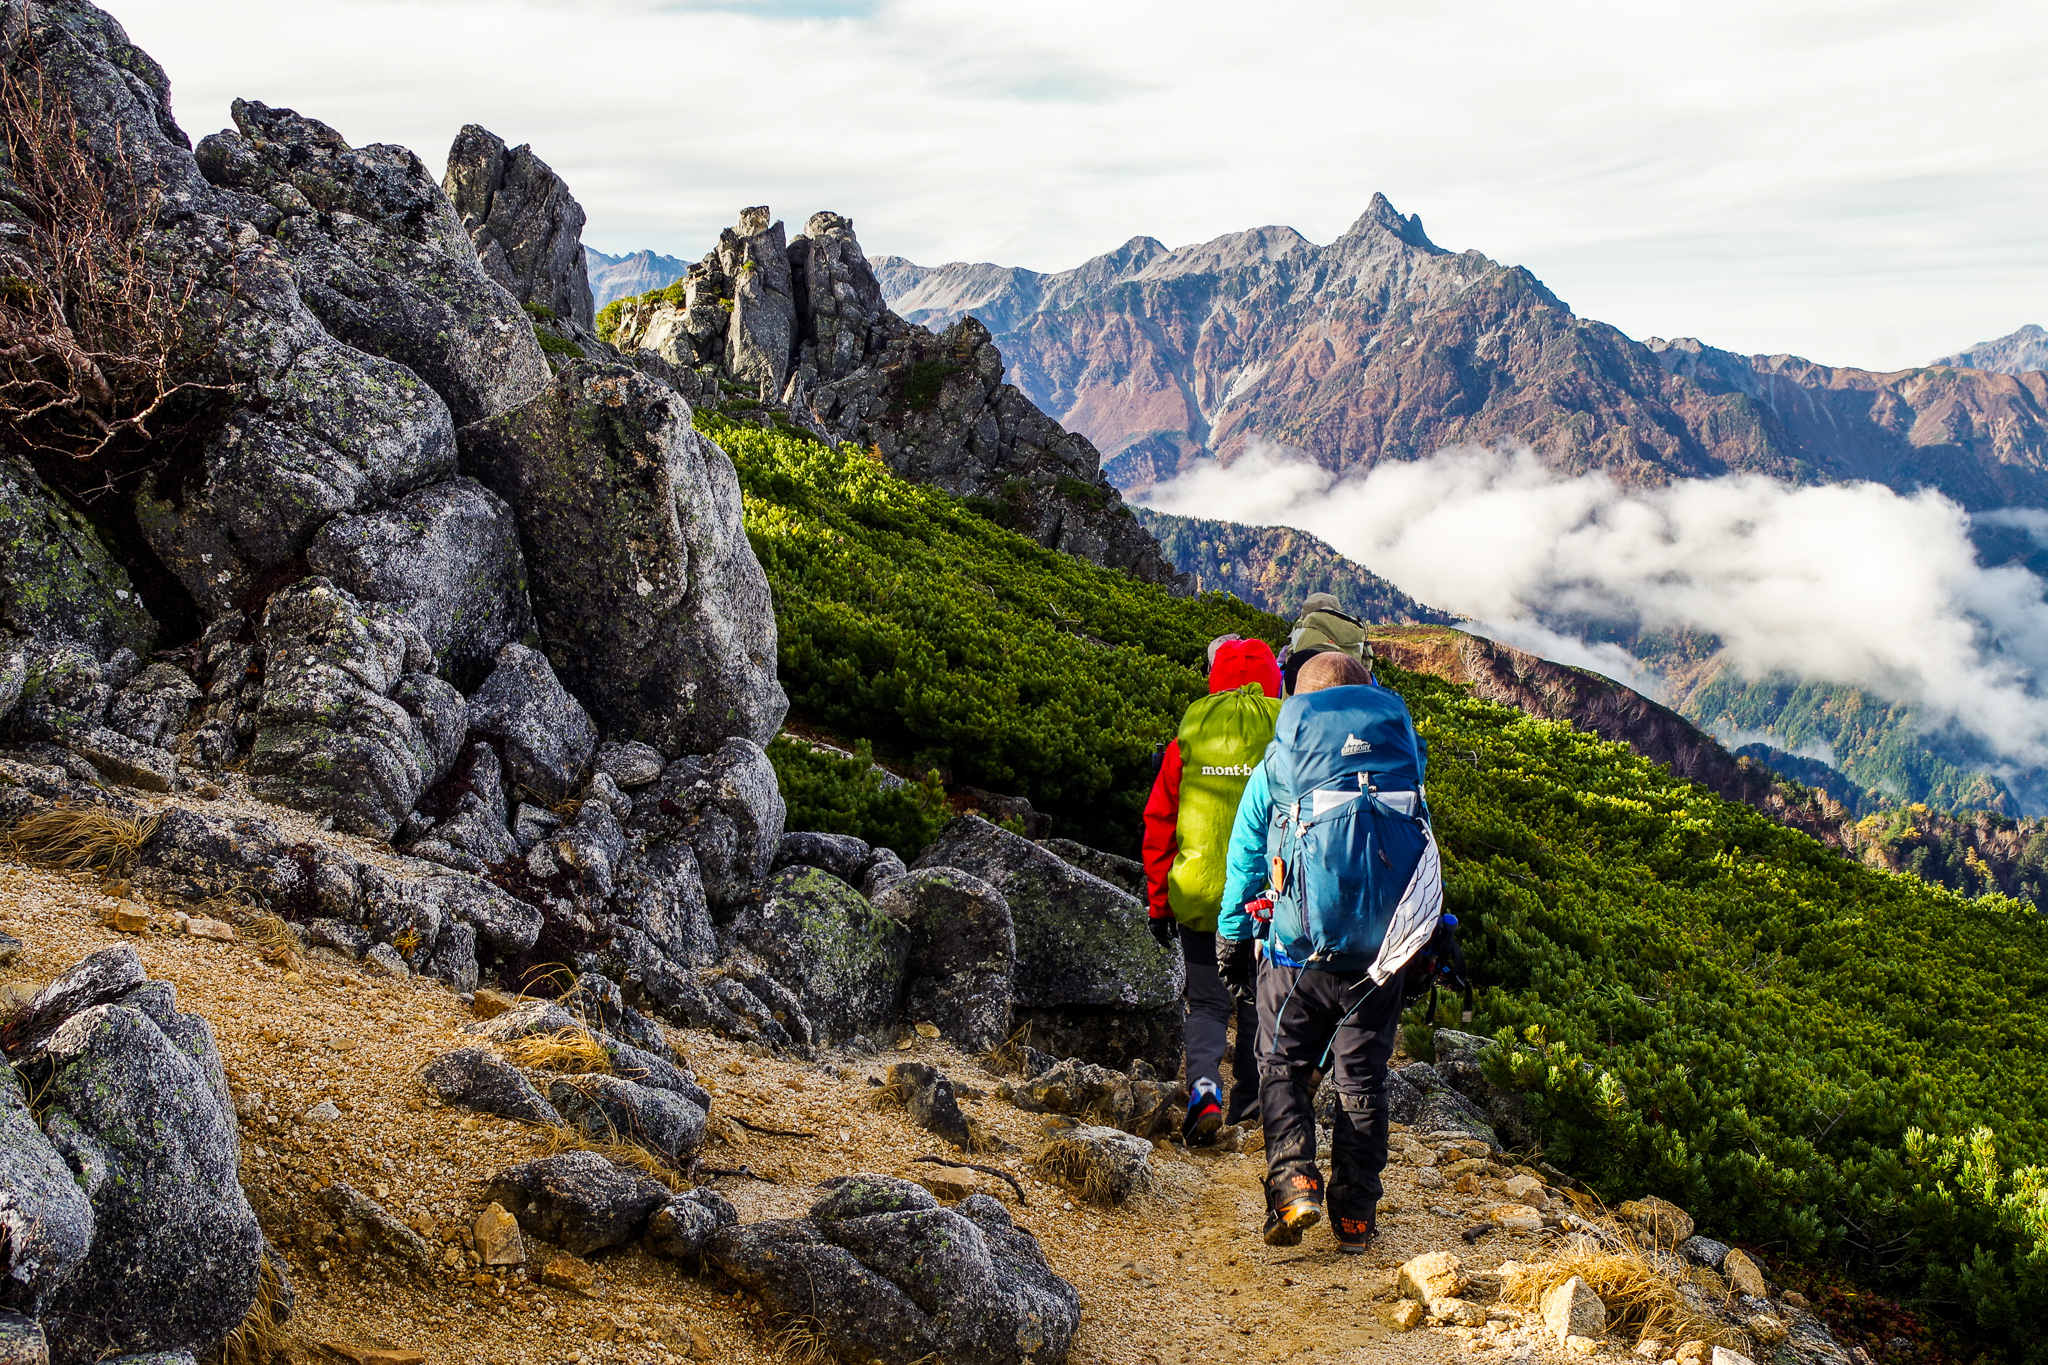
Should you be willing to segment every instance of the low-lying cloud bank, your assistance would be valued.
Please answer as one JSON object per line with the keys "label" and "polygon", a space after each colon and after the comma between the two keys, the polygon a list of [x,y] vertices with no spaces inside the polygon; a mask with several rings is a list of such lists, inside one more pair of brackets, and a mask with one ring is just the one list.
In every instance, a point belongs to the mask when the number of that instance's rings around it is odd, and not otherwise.
{"label": "low-lying cloud bank", "polygon": [[[1718,636],[1731,663],[1749,678],[1776,672],[1864,689],[1920,708],[1926,725],[1959,725],[2017,768],[2048,765],[2048,585],[2022,568],[1980,565],[1964,510],[1931,490],[1906,497],[1875,484],[1793,486],[1754,475],[1691,481],[1650,489],[1622,487],[1603,474],[1562,477],[1525,452],[1453,447],[1421,461],[1381,464],[1363,475],[1336,476],[1300,456],[1270,447],[1254,449],[1228,466],[1202,464],[1141,496],[1144,504],[1171,513],[1255,524],[1287,525],[1314,533],[1424,602],[1471,616],[1485,633],[1654,691],[1655,684],[1623,650],[1564,637],[1543,622],[1577,619],[1638,623],[1644,630],[1693,629]],[[2048,537],[2048,513],[2013,513],[2010,523]]]}

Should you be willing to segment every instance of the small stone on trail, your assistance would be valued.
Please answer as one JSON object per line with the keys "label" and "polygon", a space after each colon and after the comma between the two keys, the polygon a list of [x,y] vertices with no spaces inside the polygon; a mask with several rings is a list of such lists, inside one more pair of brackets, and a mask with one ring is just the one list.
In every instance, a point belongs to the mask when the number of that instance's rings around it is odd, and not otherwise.
{"label": "small stone on trail", "polygon": [[1625,1201],[1616,1211],[1617,1220],[1657,1247],[1672,1250],[1694,1235],[1695,1221],[1681,1208],[1661,1198],[1646,1197],[1640,1200]]}
{"label": "small stone on trail", "polygon": [[1564,1339],[1563,1345],[1572,1354],[1590,1356],[1599,1354],[1602,1348],[1602,1342],[1596,1338],[1581,1336],[1572,1336]]}
{"label": "small stone on trail", "polygon": [[540,1283],[587,1297],[599,1297],[595,1269],[588,1262],[567,1253],[558,1253],[549,1259],[540,1272]]}
{"label": "small stone on trail", "polygon": [[1437,1251],[1413,1258],[1401,1266],[1397,1279],[1398,1292],[1407,1298],[1424,1302],[1434,1299],[1454,1299],[1465,1289],[1467,1282],[1460,1259],[1448,1251]]}
{"label": "small stone on trail", "polygon": [[1712,1349],[1708,1343],[1702,1340],[1695,1339],[1682,1342],[1676,1349],[1673,1356],[1679,1365],[1707,1365]]}
{"label": "small stone on trail", "polygon": [[493,1201],[477,1218],[473,1231],[473,1245],[484,1266],[509,1266],[523,1264],[525,1260],[523,1241],[517,1221],[499,1204]]}
{"label": "small stone on trail", "polygon": [[222,921],[195,917],[185,921],[185,929],[193,936],[223,942],[232,943],[237,941],[237,934],[232,926]]}
{"label": "small stone on trail", "polygon": [[1397,1333],[1404,1333],[1420,1326],[1426,1315],[1423,1305],[1412,1299],[1403,1299],[1395,1303],[1381,1306],[1378,1312],[1382,1323],[1390,1330]]}
{"label": "small stone on trail", "polygon": [[149,928],[150,918],[147,908],[133,901],[121,901],[116,904],[109,921],[110,927],[120,932],[131,933],[143,933]]}
{"label": "small stone on trail", "polygon": [[20,956],[26,945],[18,937],[0,930],[0,968],[12,965]]}
{"label": "small stone on trail", "polygon": [[1454,1326],[1475,1327],[1483,1326],[1487,1319],[1486,1310],[1479,1305],[1457,1298],[1441,1298],[1430,1300],[1427,1305],[1428,1317]]}
{"label": "small stone on trail", "polygon": [[492,1019],[518,1006],[520,1000],[508,992],[495,988],[480,988],[474,994],[470,1007],[473,1015],[478,1019]]}
{"label": "small stone on trail", "polygon": [[411,970],[403,958],[390,944],[380,943],[373,945],[365,954],[363,960],[365,966],[393,977],[406,977],[411,975]]}
{"label": "small stone on trail", "polygon": [[1768,1288],[1761,1271],[1752,1258],[1737,1248],[1728,1252],[1720,1269],[1736,1293],[1766,1300],[1769,1296]]}
{"label": "small stone on trail", "polygon": [[1603,1302],[1582,1277],[1575,1275],[1544,1293],[1541,1302],[1541,1312],[1545,1324],[1556,1338],[1568,1345],[1572,1337],[1597,1338],[1606,1332],[1607,1312]]}
{"label": "small stone on trail", "polygon": [[1721,1346],[1715,1346],[1712,1351],[1710,1365],[1755,1365],[1748,1356]]}
{"label": "small stone on trail", "polygon": [[339,1121],[342,1116],[334,1101],[321,1101],[307,1110],[304,1116],[309,1123],[329,1123]]}

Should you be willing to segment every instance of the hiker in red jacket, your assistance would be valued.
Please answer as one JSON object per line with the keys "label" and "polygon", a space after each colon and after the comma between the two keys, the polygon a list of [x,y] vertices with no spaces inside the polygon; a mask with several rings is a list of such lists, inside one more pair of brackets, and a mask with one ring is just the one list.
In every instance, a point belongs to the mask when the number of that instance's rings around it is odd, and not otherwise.
{"label": "hiker in red jacket", "polygon": [[1163,947],[1179,937],[1186,967],[1185,1058],[1191,1095],[1182,1135],[1192,1145],[1208,1145],[1225,1121],[1219,1073],[1233,1014],[1238,1027],[1228,1119],[1232,1124],[1257,1116],[1256,1008],[1235,1005],[1217,970],[1213,947],[1226,869],[1227,847],[1240,794],[1272,737],[1278,713],[1281,677],[1271,649],[1264,642],[1225,635],[1209,644],[1209,695],[1189,706],[1175,740],[1166,749],[1145,810],[1144,854],[1152,932]]}

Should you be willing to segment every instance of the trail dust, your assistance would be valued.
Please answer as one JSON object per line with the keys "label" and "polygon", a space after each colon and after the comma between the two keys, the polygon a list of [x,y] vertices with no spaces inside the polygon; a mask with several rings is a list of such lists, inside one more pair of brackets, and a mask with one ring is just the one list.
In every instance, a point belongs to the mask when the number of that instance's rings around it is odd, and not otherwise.
{"label": "trail dust", "polygon": [[[472,1041],[458,1031],[474,1017],[461,999],[435,982],[384,977],[322,950],[282,962],[265,961],[254,944],[219,944],[180,935],[162,906],[145,934],[119,934],[100,920],[112,905],[95,876],[0,864],[0,926],[28,945],[0,975],[0,997],[20,998],[93,951],[131,941],[151,975],[176,985],[179,1007],[210,1022],[242,1113],[242,1180],[266,1232],[287,1258],[298,1302],[289,1326],[299,1361],[401,1361],[414,1355],[450,1365],[633,1365],[694,1359],[748,1364],[799,1360],[803,1343],[779,1337],[748,1300],[636,1246],[596,1255],[592,1297],[537,1282],[552,1249],[529,1238],[526,1268],[494,1277],[465,1255],[490,1175],[549,1149],[545,1130],[442,1106],[421,1088],[419,1072],[437,1054]],[[1567,1359],[1526,1315],[1495,1305],[1487,1325],[1390,1332],[1377,1318],[1404,1259],[1449,1248],[1479,1277],[1469,1298],[1492,1294],[1485,1271],[1537,1243],[1498,1232],[1470,1248],[1457,1235],[1498,1198],[1421,1187],[1426,1174],[1397,1160],[1388,1170],[1389,1213],[1368,1256],[1339,1257],[1325,1225],[1292,1250],[1265,1247],[1258,1155],[1159,1147],[1153,1191],[1118,1209],[1096,1209],[1033,1175],[1026,1160],[1042,1121],[986,1095],[963,1104],[994,1140],[1020,1148],[973,1158],[1014,1174],[1029,1200],[1023,1208],[1003,1181],[982,1180],[1041,1241],[1052,1265],[1081,1289],[1085,1314],[1070,1360],[1088,1365],[1175,1365],[1193,1361],[1428,1362]],[[913,1157],[961,1155],[867,1098],[891,1061],[908,1057],[938,1065],[969,1089],[992,1089],[996,1077],[948,1045],[919,1038],[912,1050],[810,1064],[774,1058],[701,1032],[676,1032],[675,1041],[715,1099],[709,1165],[750,1168],[776,1183],[718,1178],[745,1220],[802,1215],[823,1178],[858,1171],[932,1173]],[[435,1259],[428,1277],[338,1246],[314,1194],[337,1179],[371,1197],[426,1236]],[[728,1117],[814,1137],[780,1138],[752,1134]],[[339,1121],[306,1118],[324,1100],[341,1111]]]}

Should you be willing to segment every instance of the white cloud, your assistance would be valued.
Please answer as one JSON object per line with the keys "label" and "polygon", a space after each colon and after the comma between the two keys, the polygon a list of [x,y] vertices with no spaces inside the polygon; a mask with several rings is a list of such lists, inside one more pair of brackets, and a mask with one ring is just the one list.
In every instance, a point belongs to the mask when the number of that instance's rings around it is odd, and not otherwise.
{"label": "white cloud", "polygon": [[1451,6],[1320,0],[1261,10],[1215,0],[728,0],[726,4],[617,0],[115,0],[110,8],[173,74],[180,117],[196,135],[222,125],[234,95],[293,106],[334,123],[354,141],[402,141],[436,166],[464,121],[534,145],[587,204],[593,245],[699,256],[740,205],[767,202],[794,222],[823,206],[854,216],[869,250],[1063,269],[1143,231],[1177,245],[1268,222],[1329,241],[1382,189],[1447,244],[1528,265],[1582,312],[1637,334],[1694,334],[1730,349],[1797,352],[1835,363],[1913,364],[2048,316],[2048,262],[2037,246],[2048,195],[2048,10],[2025,0],[1732,0],[1709,10],[1617,0],[1474,0]]}
{"label": "white cloud", "polygon": [[1639,623],[1648,630],[1693,629],[1720,637],[1729,660],[1750,678],[1774,672],[1857,687],[1920,707],[1929,724],[1954,722],[2011,763],[2034,769],[2048,763],[2048,605],[2041,580],[2017,567],[1985,568],[1976,560],[1965,512],[1933,491],[1904,497],[1876,484],[1797,487],[1754,476],[1683,482],[1651,490],[1623,488],[1603,475],[1560,477],[1523,452],[1461,448],[1340,478],[1296,456],[1264,446],[1225,467],[1207,462],[1145,495],[1147,504],[1172,513],[1296,527],[1320,536],[1424,602],[1476,617],[1503,638],[1628,680],[1625,664],[1598,647],[1577,646],[1534,623],[1566,617]]}

